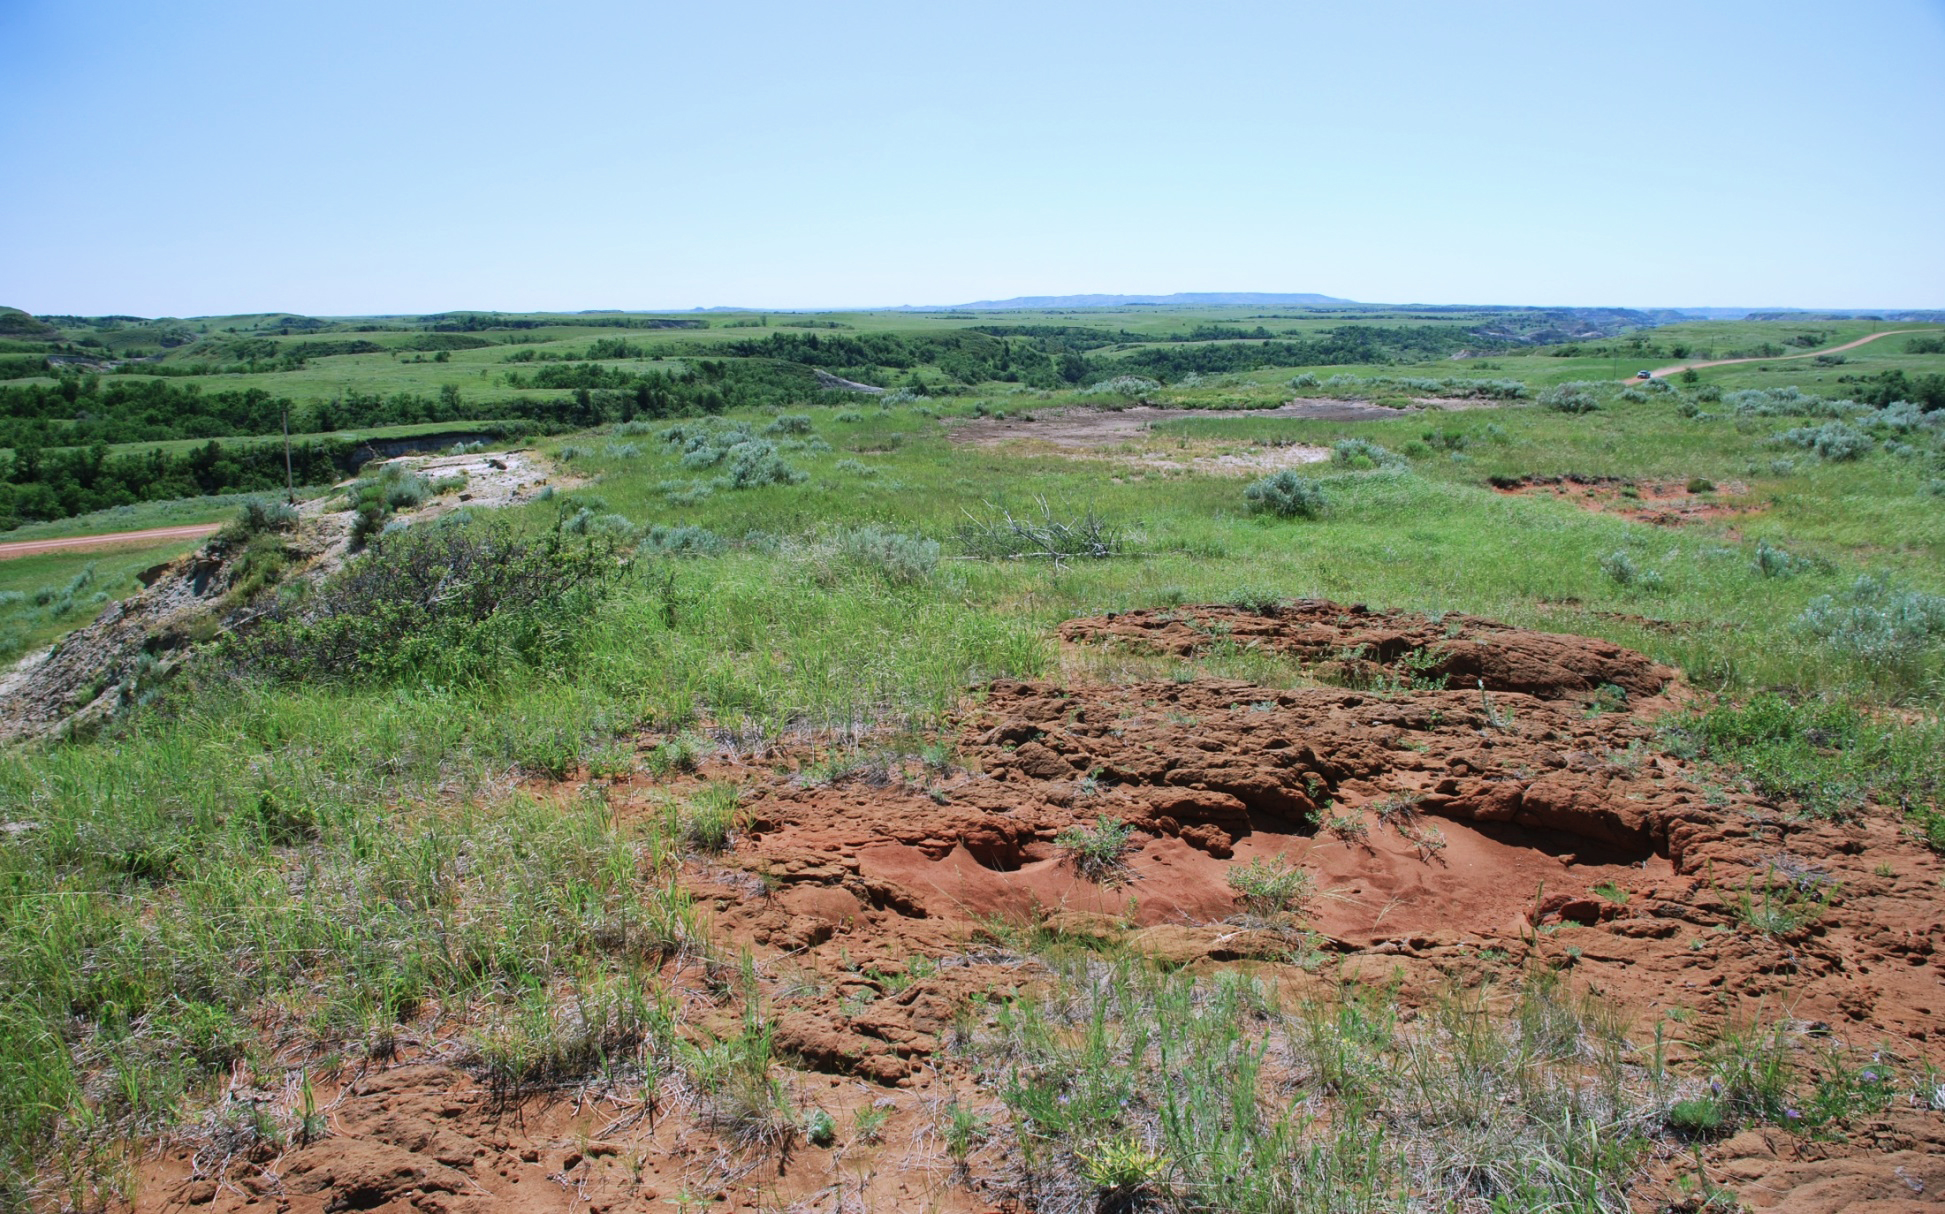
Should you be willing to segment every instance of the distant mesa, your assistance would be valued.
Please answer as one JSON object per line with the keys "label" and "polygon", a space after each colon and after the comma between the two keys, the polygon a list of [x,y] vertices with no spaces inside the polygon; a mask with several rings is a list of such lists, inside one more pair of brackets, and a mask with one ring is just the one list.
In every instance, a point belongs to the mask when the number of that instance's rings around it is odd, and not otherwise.
{"label": "distant mesa", "polygon": [[[1312,293],[1237,293],[1200,292],[1159,295],[1126,295],[1092,294],[1056,296],[1030,296],[941,306],[969,310],[994,310],[1144,306],[1205,307],[1244,306],[1326,306],[1349,305],[1356,301]],[[900,310],[938,310],[934,307],[921,308],[909,306]]]}

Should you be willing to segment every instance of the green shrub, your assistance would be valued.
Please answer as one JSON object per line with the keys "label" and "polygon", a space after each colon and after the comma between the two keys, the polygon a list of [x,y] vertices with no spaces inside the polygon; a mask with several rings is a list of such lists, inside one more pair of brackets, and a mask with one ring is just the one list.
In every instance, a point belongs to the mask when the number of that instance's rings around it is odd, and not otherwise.
{"label": "green shrub", "polygon": [[1778,441],[1812,450],[1820,458],[1831,461],[1845,461],[1855,459],[1872,449],[1873,441],[1869,435],[1839,420],[1834,420],[1817,427],[1802,427],[1785,432],[1778,436]]}
{"label": "green shrub", "polygon": [[1935,638],[1945,633],[1945,597],[1898,588],[1888,574],[1867,574],[1859,577],[1843,594],[1816,597],[1799,617],[1796,625],[1840,655],[1871,665],[1892,666],[1910,662],[1929,648]]}
{"label": "green shrub", "polygon": [[808,415],[798,414],[786,414],[776,417],[764,431],[765,435],[780,436],[808,436],[814,432],[812,420]]}
{"label": "green shrub", "polygon": [[1246,487],[1243,493],[1251,511],[1272,514],[1281,518],[1313,518],[1322,513],[1326,506],[1326,498],[1321,488],[1312,480],[1302,476],[1290,469],[1283,469]]}
{"label": "green shrub", "polygon": [[1162,384],[1152,379],[1131,375],[1122,375],[1090,385],[1084,392],[1093,395],[1112,395],[1128,399],[1144,398],[1160,391]]}
{"label": "green shrub", "polygon": [[1808,560],[1794,555],[1759,538],[1753,562],[1756,571],[1765,578],[1778,579],[1791,577],[1809,567],[1813,563]]}
{"label": "green shrub", "polygon": [[699,421],[683,423],[669,427],[662,432],[663,441],[679,450],[682,467],[699,470],[720,465],[734,447],[756,440],[757,436],[747,423],[710,418]]}
{"label": "green shrub", "polygon": [[349,542],[353,550],[361,549],[385,527],[387,513],[383,502],[368,502],[358,506],[349,531]]}
{"label": "green shrub", "polygon": [[1358,469],[1369,469],[1381,467],[1400,467],[1405,461],[1395,453],[1380,445],[1361,438],[1352,438],[1338,441],[1333,447],[1333,462],[1338,465]]}
{"label": "green shrub", "polygon": [[1572,414],[1583,414],[1601,409],[1600,393],[1606,386],[1586,381],[1576,381],[1553,386],[1541,391],[1536,401],[1543,407],[1556,411]]}
{"label": "green shrub", "polygon": [[235,603],[250,603],[262,592],[280,581],[288,565],[289,553],[282,538],[273,531],[254,534],[235,557],[232,566],[230,595]]}
{"label": "green shrub", "polygon": [[774,444],[761,440],[751,440],[737,445],[727,451],[725,473],[714,481],[719,488],[746,489],[775,484],[796,484],[808,479],[807,474],[786,463],[780,456]]}
{"label": "green shrub", "polygon": [[940,560],[941,546],[938,542],[919,535],[902,533],[869,525],[841,530],[835,537],[836,548],[843,558],[854,567],[879,575],[894,583],[909,583],[923,580],[934,572]]}
{"label": "green shrub", "polygon": [[1081,1177],[1096,1194],[1097,1210],[1135,1210],[1147,1204],[1141,1200],[1162,1184],[1172,1165],[1168,1155],[1151,1149],[1134,1138],[1114,1138],[1093,1148],[1076,1152]]}
{"label": "green shrub", "polygon": [[567,533],[575,535],[606,534],[623,543],[629,542],[635,537],[637,529],[633,523],[623,515],[612,513],[597,513],[593,507],[583,505],[574,514],[564,517],[561,526]]}
{"label": "green shrub", "polygon": [[217,537],[219,541],[231,544],[245,542],[259,534],[288,532],[296,528],[300,517],[296,508],[284,501],[272,497],[246,500],[234,519],[224,527]]}
{"label": "green shrub", "polygon": [[644,765],[654,776],[661,777],[695,771],[707,747],[703,741],[687,734],[672,737],[656,745],[644,757]]}
{"label": "green shrub", "polygon": [[1930,423],[1936,423],[1939,419],[1928,416],[1917,404],[1907,401],[1895,401],[1858,419],[1865,425],[1883,426],[1900,433],[1911,433]]}
{"label": "green shrub", "polygon": [[[1258,587],[1244,586],[1232,591],[1222,599],[1227,605],[1259,615],[1273,616],[1279,611],[1286,600],[1285,596],[1273,590]],[[1167,587],[1161,597],[1168,606],[1178,605],[1186,598],[1180,587]]]}
{"label": "green shrub", "polygon": [[388,679],[412,673],[444,679],[489,679],[518,665],[558,665],[576,646],[594,607],[609,593],[620,571],[611,537],[593,534],[577,540],[558,527],[537,540],[518,539],[506,523],[421,527],[380,534],[367,550],[298,604],[281,604],[231,650],[238,668],[282,681],[365,678]]}
{"label": "green shrub", "polygon": [[1652,591],[1660,589],[1664,582],[1658,571],[1640,566],[1627,550],[1621,549],[1608,553],[1598,561],[1602,570],[1616,585],[1636,587]]}
{"label": "green shrub", "polygon": [[1115,884],[1126,872],[1125,854],[1132,848],[1133,828],[1125,822],[1102,815],[1093,827],[1073,826],[1059,833],[1054,840],[1054,845],[1065,861],[1070,864],[1084,877],[1104,884]]}
{"label": "green shrub", "polygon": [[1687,1138],[1706,1138],[1715,1136],[1729,1123],[1720,1103],[1711,1098],[1702,1097],[1675,1102],[1668,1110],[1667,1123],[1673,1131]]}
{"label": "green shrub", "polygon": [[1849,400],[1830,400],[1804,392],[1794,385],[1770,389],[1745,389],[1721,395],[1721,401],[1740,416],[1792,416],[1837,418],[1865,407]]}
{"label": "green shrub", "polygon": [[672,526],[657,524],[650,527],[641,540],[641,548],[672,556],[716,556],[727,550],[728,542],[714,531],[695,525],[680,525]]}

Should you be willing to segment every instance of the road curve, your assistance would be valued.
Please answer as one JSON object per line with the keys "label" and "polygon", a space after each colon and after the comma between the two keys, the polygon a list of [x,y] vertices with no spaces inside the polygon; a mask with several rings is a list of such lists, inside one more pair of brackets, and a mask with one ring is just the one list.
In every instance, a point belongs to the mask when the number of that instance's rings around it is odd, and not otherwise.
{"label": "road curve", "polygon": [[107,547],[152,546],[171,542],[206,538],[220,529],[221,524],[196,524],[145,530],[7,543],[0,543],[0,560],[10,559],[63,550]]}
{"label": "road curve", "polygon": [[1871,334],[1840,345],[1793,355],[1781,355],[1770,357],[1753,357],[1725,359],[1679,364],[1655,369],[1650,372],[1652,377],[1659,378],[1693,368],[1697,369],[1717,366],[1760,361],[1784,361],[1809,358],[1856,348],[1882,338],[1900,334],[1922,333],[1932,331],[1928,329],[1910,329],[1885,331]]}

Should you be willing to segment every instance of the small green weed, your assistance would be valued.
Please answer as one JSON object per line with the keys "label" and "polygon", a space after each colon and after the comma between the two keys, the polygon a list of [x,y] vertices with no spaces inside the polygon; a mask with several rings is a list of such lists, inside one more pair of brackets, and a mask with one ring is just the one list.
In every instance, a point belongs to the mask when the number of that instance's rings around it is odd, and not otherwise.
{"label": "small green weed", "polygon": [[1115,885],[1126,879],[1128,872],[1125,856],[1132,846],[1133,828],[1125,822],[1101,815],[1092,827],[1073,825],[1057,835],[1053,843],[1064,859],[1084,877],[1105,885]]}
{"label": "small green weed", "polygon": [[1303,914],[1315,890],[1314,877],[1309,871],[1291,864],[1281,856],[1253,859],[1244,865],[1232,867],[1227,874],[1227,883],[1248,914],[1264,917]]}

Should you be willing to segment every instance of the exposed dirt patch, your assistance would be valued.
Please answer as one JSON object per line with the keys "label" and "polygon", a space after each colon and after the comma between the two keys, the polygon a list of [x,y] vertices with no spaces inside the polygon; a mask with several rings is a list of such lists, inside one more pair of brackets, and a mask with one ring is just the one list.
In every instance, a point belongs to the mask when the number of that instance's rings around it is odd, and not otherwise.
{"label": "exposed dirt patch", "polygon": [[1690,481],[1652,482],[1569,474],[1557,477],[1493,478],[1492,487],[1502,494],[1524,496],[1549,495],[1569,500],[1591,511],[1616,514],[1656,526],[1678,526],[1754,515],[1768,508],[1766,503],[1748,499],[1749,486],[1741,482],[1725,482],[1708,489],[1690,487]]}
{"label": "exposed dirt patch", "polygon": [[[987,1210],[1004,1191],[955,1174],[938,1137],[943,1101],[974,1090],[974,1078],[948,1046],[957,1025],[1047,974],[1032,957],[1001,946],[996,921],[1123,945],[1175,966],[1247,964],[1294,993],[1355,979],[1382,983],[1400,1007],[1429,1006],[1454,985],[1494,990],[1532,964],[1559,969],[1644,1025],[1679,1008],[1678,1037],[1741,1016],[1790,1017],[1903,1056],[1945,1061],[1937,1016],[1945,1001],[1945,869],[1885,812],[1846,824],[1810,821],[1654,749],[1650,712],[1673,699],[1672,671],[1605,641],[1508,629],[1491,621],[1306,602],[1266,612],[1207,606],[1070,621],[1064,639],[1188,655],[1218,644],[1259,645],[1387,689],[1278,689],[1216,678],[1117,685],[999,681],[956,723],[959,761],[947,770],[889,757],[834,772],[802,755],[716,756],[698,776],[740,781],[747,824],[730,853],[684,870],[726,954],[749,948],[794,1100],[839,1114],[878,1102],[894,1117],[882,1146],[859,1141],[739,1162],[699,1126],[680,1091],[655,1113],[624,1091],[496,1104],[455,1065],[397,1067],[350,1081],[329,1115],[333,1136],[276,1161],[193,1162],[186,1147],[153,1166],[142,1209],[200,1202],[228,1212],[265,1199],[300,1213],[348,1208],[651,1211],[685,1189],[728,1208]],[[1945,1118],[1902,1104],[1841,1143],[1761,1130],[1703,1147],[1709,1173],[1759,1209],[1903,1209],[1944,1192]],[[1276,855],[1315,875],[1308,939],[1241,917],[1227,877],[1241,863]],[[1134,828],[1118,883],[1082,878],[1055,839],[1104,816]],[[1740,909],[1752,893],[1777,885],[1828,903],[1795,927],[1758,931]],[[685,1033],[731,1031],[735,1013],[692,969],[667,974],[684,1001]],[[669,789],[637,775],[605,785],[618,816],[651,813]],[[1605,684],[1627,689],[1629,712],[1592,712],[1585,701]],[[1673,1197],[1665,1171],[1639,1194],[1643,1210]],[[1409,690],[1438,676],[1469,690]],[[574,781],[539,791],[578,796]]]}
{"label": "exposed dirt patch", "polygon": [[[334,1083],[313,1084],[329,1135],[307,1144],[249,1146],[236,1152],[172,1150],[147,1165],[135,1210],[291,1211],[295,1214],[330,1214],[350,1210],[468,1214],[587,1214],[614,1211],[837,1209],[832,1200],[842,1193],[845,1209],[983,1212],[992,1206],[971,1193],[946,1191],[941,1178],[903,1165],[931,1127],[922,1095],[861,1080],[814,1075],[802,1095],[849,1128],[858,1109],[876,1107],[886,1115],[878,1142],[865,1144],[849,1133],[841,1149],[820,1148],[798,1138],[782,1170],[725,1150],[693,1113],[692,1096],[671,1085],[654,1106],[618,1093],[594,1101],[572,1092],[509,1101],[480,1083],[453,1048],[432,1048],[383,1066],[350,1071]],[[285,1104],[295,1091],[238,1093],[231,1103]]]}
{"label": "exposed dirt patch", "polygon": [[1157,423],[1190,418],[1288,418],[1339,421],[1393,420],[1412,411],[1377,406],[1361,401],[1318,398],[1296,400],[1273,409],[1233,410],[1173,409],[1139,405],[1119,409],[1072,407],[1030,412],[1033,420],[1017,413],[1006,418],[978,418],[951,421],[949,433],[952,441],[977,446],[993,446],[1022,441],[1041,442],[1056,448],[1090,449],[1142,441]]}
{"label": "exposed dirt patch", "polygon": [[[1163,440],[1151,430],[1156,422],[1185,417],[1240,417],[1283,414],[1283,410],[1235,411],[1166,410],[1141,406],[1118,410],[1076,408],[1035,415],[1037,420],[1015,417],[957,422],[951,432],[953,441],[981,447],[1005,445],[1022,446],[1072,458],[1109,460],[1135,471],[1174,472],[1195,471],[1213,475],[1256,476],[1279,469],[1309,465],[1330,459],[1331,451],[1322,447],[1274,441],[1235,451],[1236,444],[1204,440]],[[1395,417],[1396,410],[1376,409],[1378,413]]]}
{"label": "exposed dirt patch", "polygon": [[1172,454],[1148,453],[1123,458],[1126,463],[1163,472],[1196,471],[1219,476],[1258,476],[1281,469],[1307,466],[1329,460],[1332,453],[1327,449],[1299,444],[1272,443],[1239,451],[1223,451],[1213,454],[1189,454],[1179,449]]}
{"label": "exposed dirt patch", "polygon": [[139,548],[207,538],[221,528],[219,524],[193,524],[180,526],[31,541],[0,542],[0,560],[66,550],[108,548]]}
{"label": "exposed dirt patch", "polygon": [[[1235,912],[1229,866],[1257,855],[1285,855],[1314,870],[1326,892],[1313,923],[1332,938],[1358,948],[1410,933],[1515,934],[1543,882],[1551,892],[1585,889],[1598,881],[1670,876],[1682,852],[1690,800],[1655,785],[1662,770],[1626,752],[1649,732],[1630,718],[1590,718],[1510,694],[1487,706],[1476,692],[1419,693],[1396,701],[1343,690],[1270,691],[1241,681],[1201,680],[1098,688],[1002,682],[969,723],[961,745],[979,770],[946,787],[942,806],[918,788],[774,788],[755,803],[756,839],[740,859],[790,886],[806,881],[838,885],[860,902],[929,921],[1066,911],[1120,915],[1139,927],[1219,923]],[[1106,815],[1140,831],[1124,883],[1104,885],[1082,878],[1053,845],[1060,831]],[[1518,723],[1510,734],[1490,729],[1487,708]],[[841,854],[842,875],[803,856]],[[1508,778],[1518,768],[1534,773],[1525,783]]]}

